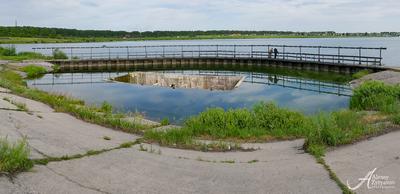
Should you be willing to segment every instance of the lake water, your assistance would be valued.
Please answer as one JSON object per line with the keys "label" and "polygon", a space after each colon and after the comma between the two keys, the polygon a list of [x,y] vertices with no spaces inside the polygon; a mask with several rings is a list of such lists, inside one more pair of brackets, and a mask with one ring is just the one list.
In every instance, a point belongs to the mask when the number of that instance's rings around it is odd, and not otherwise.
{"label": "lake water", "polygon": [[[136,41],[114,42],[83,43],[74,43],[52,44],[19,44],[15,45],[18,51],[33,51],[32,47],[44,47],[67,46],[121,46],[164,45],[225,45],[234,45],[232,44],[241,45],[259,44],[294,45],[328,46],[343,46],[366,47],[385,47],[389,49],[383,52],[383,63],[388,66],[395,66],[400,67],[400,57],[398,57],[398,53],[400,53],[400,37],[392,37],[388,38],[308,38],[272,39],[234,39],[212,40],[178,40],[156,41]],[[348,53],[351,54],[357,55],[357,53]],[[370,53],[372,54],[376,56],[376,53]],[[6,47],[10,45],[2,45]]]}
{"label": "lake water", "polygon": [[241,76],[245,78],[243,83],[237,88],[226,90],[194,89],[186,88],[175,88],[129,83],[109,82],[110,78],[127,75],[128,72],[79,73],[48,74],[41,78],[28,82],[31,87],[36,87],[42,90],[70,95],[84,100],[88,103],[99,105],[105,101],[111,103],[118,112],[140,112],[147,118],[158,120],[167,118],[174,123],[181,123],[185,118],[199,113],[211,107],[234,108],[249,108],[259,101],[274,102],[280,106],[310,114],[322,111],[331,111],[348,107],[351,91],[346,83],[335,83],[322,77],[331,75],[324,75],[317,79],[313,78],[314,74],[310,73],[299,74],[298,72],[278,73],[268,70],[233,71],[227,70],[168,70],[166,71],[158,71],[154,73],[181,76]]}

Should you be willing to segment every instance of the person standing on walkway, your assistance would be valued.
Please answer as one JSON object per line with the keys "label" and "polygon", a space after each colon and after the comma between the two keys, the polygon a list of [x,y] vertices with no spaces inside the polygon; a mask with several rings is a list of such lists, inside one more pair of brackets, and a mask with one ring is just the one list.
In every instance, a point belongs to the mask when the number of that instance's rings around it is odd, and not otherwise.
{"label": "person standing on walkway", "polygon": [[274,57],[276,60],[278,53],[279,53],[277,48],[274,48]]}
{"label": "person standing on walkway", "polygon": [[268,51],[268,57],[269,59],[272,58],[273,49],[271,47]]}

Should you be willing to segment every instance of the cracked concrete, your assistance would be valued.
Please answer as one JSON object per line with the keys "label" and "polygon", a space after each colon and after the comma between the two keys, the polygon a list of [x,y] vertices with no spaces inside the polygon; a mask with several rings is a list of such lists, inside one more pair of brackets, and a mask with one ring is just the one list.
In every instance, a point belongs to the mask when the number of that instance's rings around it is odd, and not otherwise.
{"label": "cracked concrete", "polygon": [[[58,157],[66,155],[72,155],[85,153],[90,150],[98,150],[116,147],[125,142],[137,140],[138,136],[121,132],[96,125],[84,122],[64,113],[57,113],[51,108],[44,104],[17,96],[10,94],[0,94],[0,98],[7,97],[14,101],[26,104],[28,110],[33,112],[29,114],[25,112],[15,111],[0,110],[0,135],[7,138],[12,141],[16,141],[25,137],[29,145],[32,149],[31,158],[41,158],[45,156]],[[106,136],[112,139],[108,141],[103,138]]]}
{"label": "cracked concrete", "polygon": [[[305,140],[296,140],[259,144],[245,144],[244,147],[259,148],[252,152],[228,152],[224,153],[202,152],[161,147],[147,144],[109,151],[101,154],[72,160],[50,163],[45,166],[36,165],[31,171],[21,173],[12,180],[0,176],[0,193],[42,193],[46,194],[61,193],[338,193],[342,192],[335,182],[330,179],[328,173],[313,157],[301,150]],[[64,113],[55,113],[53,109],[44,104],[9,94],[0,93],[1,98],[5,96],[15,101],[26,104],[31,114],[25,112],[5,110],[0,110],[0,137],[5,137],[14,142],[26,136],[29,145],[32,149],[31,158],[42,158],[46,156],[60,157],[66,155],[83,154],[90,150],[98,150],[115,147],[124,142],[137,140],[137,136],[124,133],[84,122]],[[364,176],[372,168],[377,167],[379,175],[391,176],[398,183],[400,171],[398,141],[400,137],[400,132],[395,132],[350,146],[343,147],[328,153],[325,160],[344,183],[350,178],[352,182]],[[380,191],[374,191],[359,189],[358,193],[399,193],[399,189]],[[111,137],[110,141],[104,140],[104,136]]]}
{"label": "cracked concrete", "polygon": [[[43,193],[51,193],[56,191],[46,187],[53,181],[43,182],[35,181],[45,174],[50,177],[62,177],[71,184],[73,189],[87,189],[88,193],[95,191],[101,193],[323,193],[342,193],[334,182],[330,180],[328,174],[321,165],[317,164],[312,156],[305,154],[290,154],[297,153],[297,142],[284,142],[289,145],[277,151],[267,150],[259,150],[256,157],[271,157],[270,161],[249,164],[237,163],[232,164],[224,163],[212,163],[182,158],[195,158],[198,153],[209,160],[226,158],[216,153],[205,153],[167,148],[162,148],[162,154],[139,151],[137,147],[115,150],[98,155],[69,161],[49,163],[46,169],[40,166],[34,167],[35,173],[23,173],[17,176],[17,180],[23,183],[27,190]],[[240,152],[230,153],[231,157],[241,158],[244,153]],[[177,151],[181,158],[173,157],[169,154]],[[60,188],[63,189],[66,183],[61,182]],[[276,160],[271,159],[278,156]]]}
{"label": "cracked concrete", "polygon": [[389,180],[395,181],[395,188],[389,189],[367,189],[367,182],[360,188],[355,191],[358,193],[391,193],[396,194],[400,193],[400,131],[396,131],[388,134],[372,138],[368,140],[360,142],[354,145],[344,146],[329,152],[326,154],[325,161],[338,176],[344,184],[348,181],[351,187],[356,186],[359,178],[364,178],[368,172],[376,168],[377,168],[375,174],[381,176],[389,176]]}

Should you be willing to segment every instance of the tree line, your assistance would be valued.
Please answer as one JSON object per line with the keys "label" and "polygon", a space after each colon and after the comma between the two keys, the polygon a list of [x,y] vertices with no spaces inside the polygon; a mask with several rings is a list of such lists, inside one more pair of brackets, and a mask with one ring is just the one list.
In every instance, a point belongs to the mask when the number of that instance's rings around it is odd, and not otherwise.
{"label": "tree line", "polygon": [[135,31],[130,32],[124,31],[98,30],[83,30],[59,28],[34,27],[30,26],[13,27],[8,26],[0,26],[0,37],[29,37],[52,38],[68,38],[72,37],[89,38],[98,38],[102,37],[107,38],[141,38],[164,37],[185,37],[208,36],[244,36],[248,35],[263,36],[271,36],[275,35],[280,36],[400,36],[400,32],[387,32],[369,33],[365,32],[359,33],[339,33],[332,31],[310,32],[277,31],[251,31],[229,30],[192,31],[147,31],[143,32]]}

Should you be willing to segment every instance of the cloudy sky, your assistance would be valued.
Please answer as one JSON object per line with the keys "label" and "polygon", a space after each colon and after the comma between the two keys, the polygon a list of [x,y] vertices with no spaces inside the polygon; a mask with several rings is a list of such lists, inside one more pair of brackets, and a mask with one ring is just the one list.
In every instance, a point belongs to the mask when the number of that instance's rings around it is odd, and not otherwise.
{"label": "cloudy sky", "polygon": [[20,25],[85,29],[101,29],[134,31],[161,30],[217,30],[221,29],[234,30],[280,30],[303,31],[322,31],[331,30],[344,32],[400,31],[400,0],[0,0],[0,25],[13,25],[16,19]]}

